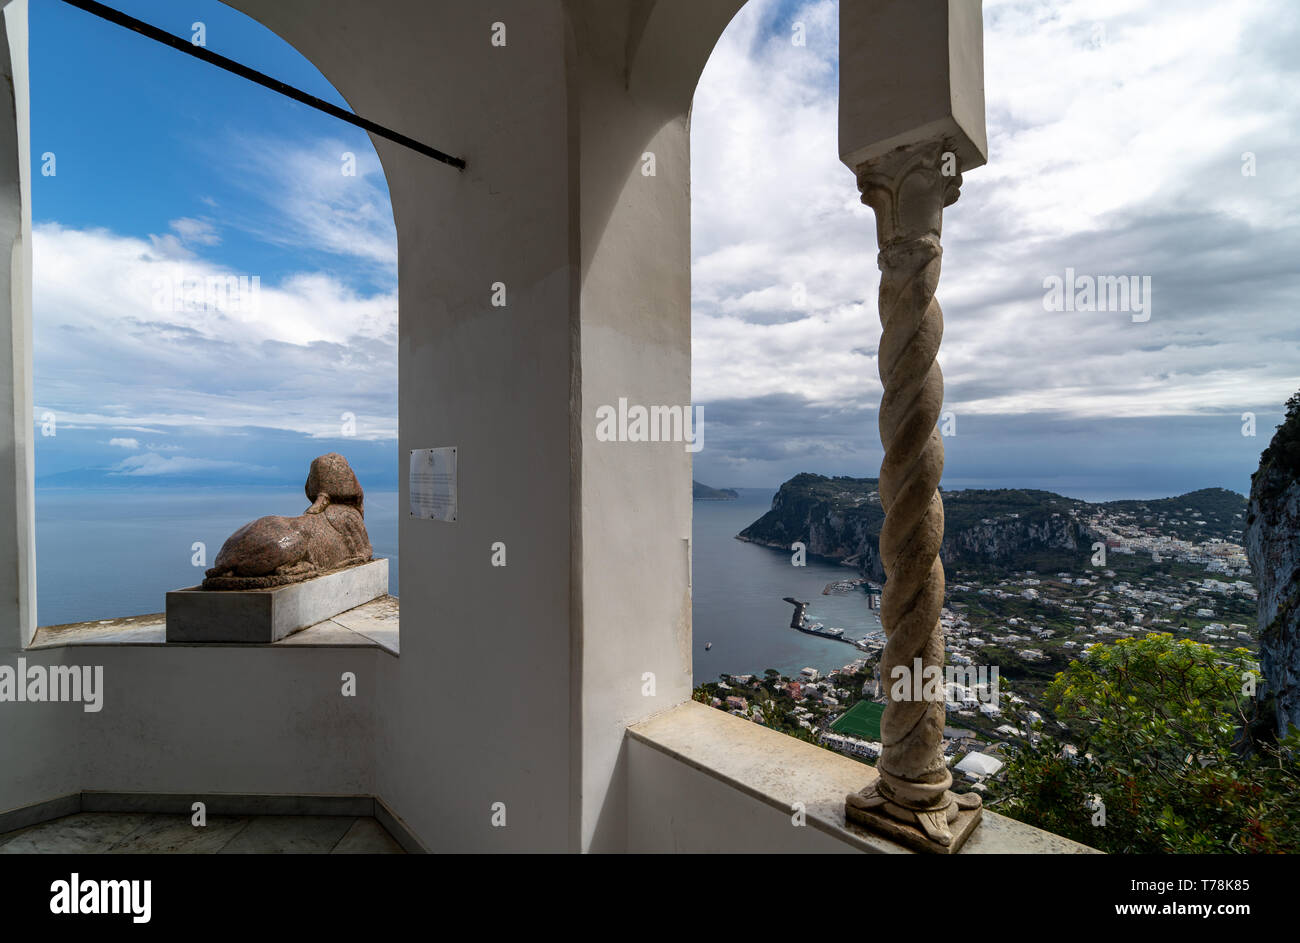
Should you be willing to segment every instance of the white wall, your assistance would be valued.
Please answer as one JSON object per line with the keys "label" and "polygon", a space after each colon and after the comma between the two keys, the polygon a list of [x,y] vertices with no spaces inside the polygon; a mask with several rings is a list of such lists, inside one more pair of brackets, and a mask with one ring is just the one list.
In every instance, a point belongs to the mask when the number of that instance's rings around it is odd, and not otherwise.
{"label": "white wall", "polygon": [[[35,627],[30,604],[34,597],[31,388],[30,257],[31,220],[29,171],[26,0],[7,2],[0,25],[0,65],[5,77],[0,93],[0,257],[9,262],[0,266],[0,348],[9,354],[0,363],[0,516],[0,663],[13,666]],[[0,812],[75,792],[76,706],[23,703],[0,703]],[[28,663],[45,665],[61,663],[61,653],[33,653]]]}
{"label": "white wall", "polygon": [[[579,43],[582,196],[581,284],[581,661],[581,848],[613,852],[627,848],[627,764],[624,742],[626,726],[689,698],[692,686],[690,564],[692,513],[691,454],[682,442],[607,442],[596,438],[597,409],[625,400],[635,405],[691,408],[690,185],[689,110],[695,84],[715,41],[741,2],[690,3],[666,2],[641,7],[645,19],[629,20],[618,4],[571,2]],[[645,153],[654,154],[654,176],[643,173]],[[646,675],[653,675],[654,696],[647,696]]]}
{"label": "white wall", "polygon": [[790,810],[779,808],[744,793],[719,779],[645,744],[629,739],[628,754],[630,789],[627,826],[630,847],[638,853],[795,854],[858,853],[857,848],[812,826],[795,827]]}
{"label": "white wall", "polygon": [[[117,792],[316,795],[373,795],[377,706],[383,681],[378,664],[396,660],[386,652],[365,648],[341,649],[310,648],[84,646],[60,649],[68,663],[103,665],[103,710],[82,714],[79,707],[62,705],[77,722],[75,737],[49,746],[76,757],[79,790]],[[356,674],[356,697],[342,697],[342,673]]]}

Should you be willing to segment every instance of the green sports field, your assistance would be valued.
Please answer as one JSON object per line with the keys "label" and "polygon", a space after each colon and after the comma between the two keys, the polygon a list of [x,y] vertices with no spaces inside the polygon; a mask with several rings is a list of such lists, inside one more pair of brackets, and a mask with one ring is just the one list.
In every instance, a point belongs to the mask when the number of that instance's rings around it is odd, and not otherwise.
{"label": "green sports field", "polygon": [[833,732],[868,741],[878,742],[881,736],[880,723],[885,705],[863,700],[857,703],[831,725]]}

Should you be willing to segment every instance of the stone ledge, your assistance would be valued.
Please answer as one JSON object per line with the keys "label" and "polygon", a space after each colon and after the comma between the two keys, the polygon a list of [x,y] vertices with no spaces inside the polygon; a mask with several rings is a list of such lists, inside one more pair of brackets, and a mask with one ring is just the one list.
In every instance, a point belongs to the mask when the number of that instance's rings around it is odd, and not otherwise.
{"label": "stone ledge", "polygon": [[[627,728],[633,739],[773,807],[789,817],[794,802],[803,802],[808,825],[840,841],[853,850],[877,853],[912,853],[908,849],[845,821],[844,796],[861,789],[877,777],[874,769],[843,756],[693,701],[688,701]],[[1094,849],[985,809],[980,825],[958,854],[1032,853],[1037,854],[1097,853]]]}
{"label": "stone ledge", "polygon": [[81,645],[153,646],[174,648],[243,647],[270,649],[309,647],[378,648],[399,656],[399,600],[392,596],[383,596],[295,633],[275,643],[203,643],[167,642],[165,616],[161,613],[69,624],[38,627],[28,651]]}

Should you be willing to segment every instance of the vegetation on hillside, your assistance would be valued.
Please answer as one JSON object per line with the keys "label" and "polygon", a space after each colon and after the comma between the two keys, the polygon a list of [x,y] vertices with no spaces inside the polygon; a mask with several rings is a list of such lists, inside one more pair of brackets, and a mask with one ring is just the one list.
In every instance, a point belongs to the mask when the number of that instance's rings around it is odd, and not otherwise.
{"label": "vegetation on hillside", "polygon": [[1067,755],[1060,741],[1044,732],[1035,746],[1024,746],[1009,764],[1003,789],[1008,797],[996,810],[1108,852],[1145,853],[1251,853],[1300,851],[1300,773],[1295,742],[1241,744],[1258,675],[1245,648],[1228,654],[1203,644],[1161,633],[1092,647],[1083,658],[1070,664],[1048,687],[1047,698],[1057,718],[1066,724],[1078,755]]}
{"label": "vegetation on hillside", "polygon": [[1159,499],[1127,500],[1106,502],[1101,506],[1110,512],[1131,514],[1138,526],[1156,526],[1162,534],[1181,539],[1196,541],[1214,538],[1239,540],[1245,525],[1246,497],[1224,488],[1206,488],[1173,497]]}
{"label": "vegetation on hillside", "polygon": [[1289,483],[1300,478],[1300,391],[1287,400],[1284,422],[1278,426],[1270,445],[1262,453],[1259,467],[1252,477],[1252,494],[1262,505],[1272,504]]}

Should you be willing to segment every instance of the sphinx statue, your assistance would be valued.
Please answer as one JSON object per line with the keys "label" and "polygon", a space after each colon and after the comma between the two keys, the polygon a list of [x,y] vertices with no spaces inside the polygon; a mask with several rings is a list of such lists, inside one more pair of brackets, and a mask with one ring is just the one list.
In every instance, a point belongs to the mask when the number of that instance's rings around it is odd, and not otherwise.
{"label": "sphinx statue", "polygon": [[202,584],[202,590],[264,589],[310,579],[337,570],[372,560],[373,551],[364,522],[364,492],[344,455],[329,453],[313,459],[304,489],[311,506],[298,517],[266,516],[244,525],[227,538]]}

